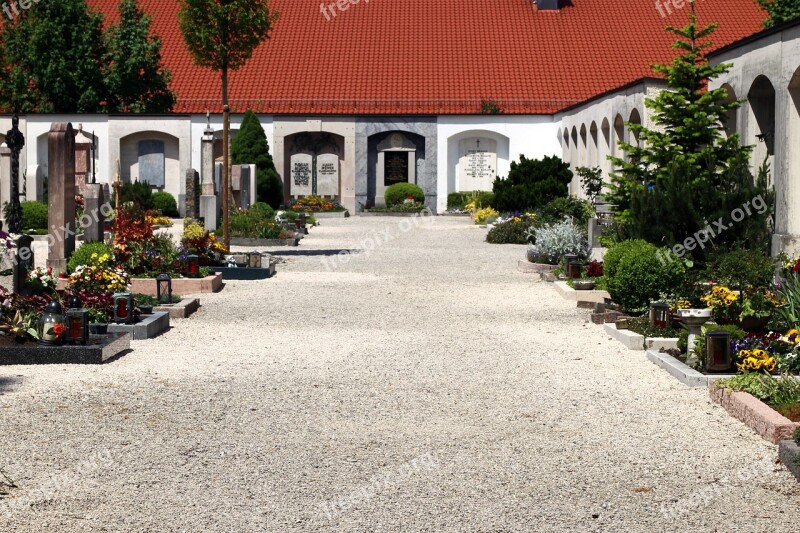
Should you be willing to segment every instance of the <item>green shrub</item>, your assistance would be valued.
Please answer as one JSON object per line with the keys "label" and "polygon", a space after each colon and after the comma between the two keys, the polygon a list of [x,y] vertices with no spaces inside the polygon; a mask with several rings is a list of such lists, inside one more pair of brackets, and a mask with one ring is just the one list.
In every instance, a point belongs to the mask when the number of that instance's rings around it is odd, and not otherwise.
{"label": "green shrub", "polygon": [[273,209],[269,204],[262,202],[257,202],[250,207],[250,211],[252,211],[258,215],[265,219],[274,220],[275,213]]}
{"label": "green shrub", "polygon": [[496,225],[489,231],[486,238],[486,242],[493,244],[528,244],[530,235],[530,221],[521,220],[520,222],[510,221]]}
{"label": "green shrub", "polygon": [[493,192],[487,191],[478,191],[467,201],[472,201],[474,197],[474,199],[478,208],[493,207],[494,199],[495,197]]}
{"label": "green shrub", "polygon": [[471,193],[465,192],[454,192],[447,195],[447,210],[463,210],[466,204],[470,201],[471,197]]}
{"label": "green shrub", "polygon": [[397,183],[387,188],[384,194],[385,201],[387,207],[391,207],[403,203],[408,196],[413,197],[414,201],[418,203],[424,203],[425,199],[424,191],[417,185],[409,183]]}
{"label": "green shrub", "polygon": [[794,433],[793,437],[796,444],[800,445],[800,427],[798,427]]}
{"label": "green shrub", "polygon": [[[111,266],[114,262],[114,253],[112,247],[102,242],[94,242],[90,243],[86,243],[77,248],[72,254],[67,265],[68,272],[74,272],[77,267],[82,265],[99,266]],[[105,255],[109,257],[109,260],[104,262],[99,261],[99,258]]]}
{"label": "green shrub", "polygon": [[723,251],[712,256],[708,269],[712,279],[735,290],[745,290],[750,288],[767,287],[772,285],[775,273],[775,261],[760,250],[753,250],[737,249],[739,250]]}
{"label": "green shrub", "polygon": [[[120,191],[120,197],[121,203],[126,203],[131,202],[140,208],[146,210],[154,209],[152,187],[147,182],[125,182]],[[112,200],[110,204],[115,205],[116,199],[116,194],[112,192]]]}
{"label": "green shrub", "polygon": [[21,202],[22,213],[21,218],[21,228],[23,231],[31,229],[47,229],[49,224],[48,219],[48,205],[42,202],[27,201],[25,202]]}
{"label": "green shrub", "polygon": [[658,254],[659,249],[653,245],[642,240],[633,240],[620,243],[608,251],[604,259],[604,268],[609,293],[614,300],[630,313],[641,313],[647,309],[651,301],[655,301],[663,293],[674,293],[681,285],[685,275],[684,263],[677,261],[661,261]]}
{"label": "green shrub", "polygon": [[[239,238],[274,239],[280,235],[283,226],[276,223],[274,219],[274,214],[269,206],[265,204],[256,204],[249,209],[241,211],[231,214],[229,219],[231,236]],[[287,221],[292,219],[287,211]],[[299,215],[293,213],[295,219]]]}
{"label": "green shrub", "polygon": [[557,157],[546,157],[541,160],[528,159],[521,155],[519,162],[512,162],[508,177],[504,179],[498,178],[494,181],[493,190],[495,196],[492,204],[498,211],[505,212],[525,211],[542,207],[555,198],[568,196],[568,185],[574,176],[568,165]]}
{"label": "green shrub", "polygon": [[176,199],[168,192],[159,191],[152,194],[152,201],[153,209],[160,211],[166,216],[171,217],[175,217],[179,216]]}
{"label": "green shrub", "polygon": [[570,218],[566,218],[559,223],[545,225],[535,230],[533,237],[536,243],[529,246],[528,257],[539,258],[535,262],[540,262],[552,264],[557,264],[565,254],[574,254],[580,257],[586,257],[588,249],[585,232]]}
{"label": "green shrub", "polygon": [[537,211],[541,223],[552,223],[562,221],[566,215],[573,218],[577,225],[584,227],[588,227],[588,222],[594,215],[594,211],[590,202],[581,199],[568,197],[554,199]]}

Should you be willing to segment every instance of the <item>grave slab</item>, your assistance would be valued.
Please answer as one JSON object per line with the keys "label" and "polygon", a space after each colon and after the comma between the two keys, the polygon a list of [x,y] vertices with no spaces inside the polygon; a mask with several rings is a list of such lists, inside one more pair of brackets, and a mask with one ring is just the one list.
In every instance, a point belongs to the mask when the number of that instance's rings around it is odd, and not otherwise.
{"label": "grave slab", "polygon": [[106,335],[91,335],[87,346],[73,346],[69,345],[57,346],[39,346],[35,344],[26,344],[14,346],[0,346],[0,365],[34,365],[57,364],[79,364],[83,365],[100,364],[130,349],[131,336],[126,333],[114,333]]}
{"label": "grave slab", "polygon": [[108,329],[109,333],[126,333],[130,334],[133,340],[144,340],[153,338],[168,330],[170,326],[170,318],[169,313],[161,312],[155,312],[150,315],[142,315],[142,320],[134,324],[109,324]]}

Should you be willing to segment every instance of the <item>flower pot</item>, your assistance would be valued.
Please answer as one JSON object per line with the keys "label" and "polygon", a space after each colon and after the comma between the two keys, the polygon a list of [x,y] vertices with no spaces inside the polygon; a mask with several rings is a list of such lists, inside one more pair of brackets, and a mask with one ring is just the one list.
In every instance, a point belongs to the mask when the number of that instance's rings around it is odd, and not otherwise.
{"label": "flower pot", "polygon": [[104,335],[108,333],[108,323],[92,323],[89,325],[90,329],[90,333],[96,335]]}
{"label": "flower pot", "polygon": [[738,326],[742,329],[747,332],[753,332],[760,331],[764,330],[769,322],[770,317],[746,317],[738,321]]}
{"label": "flower pot", "polygon": [[153,310],[153,306],[151,305],[140,305],[138,307],[141,313],[147,315],[152,314]]}

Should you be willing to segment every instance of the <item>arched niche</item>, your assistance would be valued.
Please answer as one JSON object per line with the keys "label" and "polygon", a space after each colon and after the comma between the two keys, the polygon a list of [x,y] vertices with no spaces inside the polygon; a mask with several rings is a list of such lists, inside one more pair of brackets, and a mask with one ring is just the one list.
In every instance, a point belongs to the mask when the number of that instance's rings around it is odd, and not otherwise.
{"label": "arched niche", "polygon": [[120,138],[120,173],[122,181],[131,182],[145,182],[158,189],[164,189],[168,180],[180,180],[180,156],[179,139],[172,135],[157,131],[141,131]]}
{"label": "arched niche", "polygon": [[[729,137],[738,132],[738,117],[736,109],[731,109],[726,114],[725,122],[723,125],[726,133]],[[737,96],[735,90],[731,85],[726,83],[720,87],[726,91],[726,97],[723,103],[726,104],[731,104],[737,101]]]}
{"label": "arched niche", "polygon": [[746,144],[754,145],[751,162],[756,169],[766,161],[774,171],[775,136],[776,114],[776,92],[773,84],[766,76],[760,75],[753,82],[747,96],[748,106],[748,114]]}
{"label": "arched niche", "polygon": [[285,191],[285,196],[294,198],[309,195],[317,195],[329,197],[341,197],[341,161],[344,157],[345,151],[345,140],[343,136],[330,132],[322,131],[320,132],[301,132],[287,136],[284,143],[284,170],[283,175],[288,177],[284,185]]}

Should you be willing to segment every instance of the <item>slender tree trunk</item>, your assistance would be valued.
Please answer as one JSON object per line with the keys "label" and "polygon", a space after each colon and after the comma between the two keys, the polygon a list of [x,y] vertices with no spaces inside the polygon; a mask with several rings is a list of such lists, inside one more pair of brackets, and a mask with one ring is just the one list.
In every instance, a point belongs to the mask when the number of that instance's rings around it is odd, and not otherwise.
{"label": "slender tree trunk", "polygon": [[223,185],[223,243],[226,250],[230,253],[230,221],[229,217],[230,195],[229,196],[230,184],[229,155],[229,137],[230,119],[228,101],[228,71],[227,67],[223,67],[222,72],[222,88],[223,110]]}

